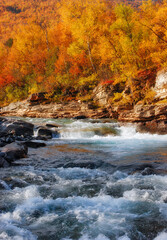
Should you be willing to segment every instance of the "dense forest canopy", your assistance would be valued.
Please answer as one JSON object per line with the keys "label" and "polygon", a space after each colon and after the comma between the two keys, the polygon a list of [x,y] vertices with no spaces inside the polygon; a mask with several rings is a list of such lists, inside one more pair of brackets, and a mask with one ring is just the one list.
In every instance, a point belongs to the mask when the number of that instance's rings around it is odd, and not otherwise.
{"label": "dense forest canopy", "polygon": [[157,2],[149,0],[145,1],[121,1],[91,0],[71,0],[67,1],[63,0],[1,0],[0,7],[0,99],[1,105],[14,101],[26,98],[29,94],[42,91],[47,92],[46,97],[54,101],[61,101],[74,99],[87,100],[91,99],[92,91],[99,83],[115,90],[110,103],[130,104],[134,104],[140,101],[144,103],[148,103],[154,99],[154,93],[153,88],[156,70],[167,67],[167,1]]}

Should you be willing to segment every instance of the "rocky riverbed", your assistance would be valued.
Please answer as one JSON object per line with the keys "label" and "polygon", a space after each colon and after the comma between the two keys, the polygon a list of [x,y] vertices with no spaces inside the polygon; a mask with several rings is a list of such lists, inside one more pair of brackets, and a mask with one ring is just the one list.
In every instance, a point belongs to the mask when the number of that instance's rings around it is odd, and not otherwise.
{"label": "rocky riverbed", "polygon": [[161,240],[167,237],[166,229],[167,219],[166,207],[167,201],[166,173],[167,169],[166,159],[167,153],[167,135],[150,134],[137,132],[134,125],[121,126],[118,122],[110,119],[36,119],[1,118],[0,124],[1,140],[0,157],[9,164],[0,170],[0,239],[19,240],[48,240],[52,239],[57,240],[136,240],[140,239]]}

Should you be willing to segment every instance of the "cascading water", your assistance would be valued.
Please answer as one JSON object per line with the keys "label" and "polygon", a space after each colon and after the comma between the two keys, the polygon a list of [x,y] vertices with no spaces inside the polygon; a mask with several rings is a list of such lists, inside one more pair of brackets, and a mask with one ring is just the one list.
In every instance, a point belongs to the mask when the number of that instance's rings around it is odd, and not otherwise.
{"label": "cascading water", "polygon": [[[19,160],[20,166],[16,166],[4,169],[0,169],[0,239],[17,240],[105,240],[111,239],[114,240],[162,240],[167,239],[167,175],[166,177],[167,136],[136,133],[134,126],[124,126],[120,127],[118,123],[88,120],[82,121],[41,119],[42,123],[59,123],[60,138],[47,141],[47,147],[36,150],[30,149],[29,158],[25,159]],[[28,119],[30,121],[36,122],[38,120]]]}

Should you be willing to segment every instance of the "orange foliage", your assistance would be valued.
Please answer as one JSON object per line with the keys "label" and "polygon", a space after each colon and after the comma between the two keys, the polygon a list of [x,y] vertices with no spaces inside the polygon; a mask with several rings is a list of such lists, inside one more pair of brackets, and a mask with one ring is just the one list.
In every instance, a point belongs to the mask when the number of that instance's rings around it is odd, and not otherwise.
{"label": "orange foliage", "polygon": [[[89,1],[85,0],[71,0],[67,1],[49,0],[2,0],[0,7],[0,91],[6,87],[11,85],[26,93],[41,90],[60,94],[64,97],[69,94],[72,97],[82,94],[89,95],[94,87],[99,83],[103,85],[112,85],[114,80],[114,84],[118,85],[119,95],[127,86],[134,102],[143,97],[145,90],[154,85],[155,76],[158,68],[162,68],[167,67],[167,4],[165,0],[163,3],[154,3],[149,0],[139,4],[139,1],[135,1],[135,8],[127,1],[122,2],[118,1],[96,0]],[[135,99],[136,92],[141,94]],[[20,91],[17,96],[21,96]]]}

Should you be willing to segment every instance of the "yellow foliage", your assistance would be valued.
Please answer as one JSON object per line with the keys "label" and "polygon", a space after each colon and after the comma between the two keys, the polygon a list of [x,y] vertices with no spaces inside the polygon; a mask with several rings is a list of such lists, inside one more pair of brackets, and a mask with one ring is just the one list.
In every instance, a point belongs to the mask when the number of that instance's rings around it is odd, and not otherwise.
{"label": "yellow foliage", "polygon": [[154,101],[156,93],[155,92],[153,89],[151,89],[147,91],[144,100],[143,98],[143,103],[146,104],[150,104]]}

